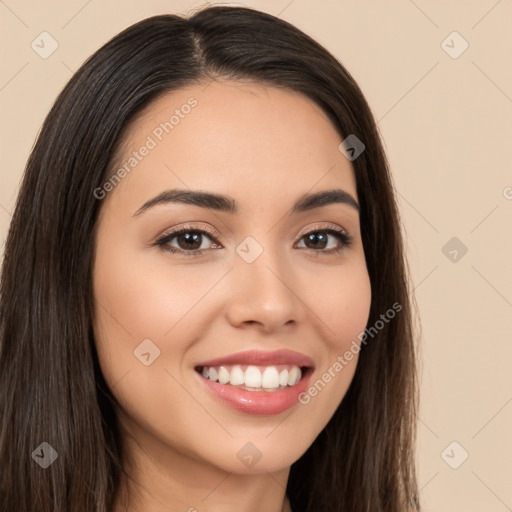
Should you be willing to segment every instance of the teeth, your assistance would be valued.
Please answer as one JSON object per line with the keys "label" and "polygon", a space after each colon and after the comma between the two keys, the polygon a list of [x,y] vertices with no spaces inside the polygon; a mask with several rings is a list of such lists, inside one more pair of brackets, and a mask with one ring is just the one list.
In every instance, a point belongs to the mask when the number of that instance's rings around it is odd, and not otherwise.
{"label": "teeth", "polygon": [[228,383],[230,379],[230,374],[228,370],[224,367],[222,365],[219,369],[218,373],[218,377],[219,383],[224,384]]}
{"label": "teeth", "polygon": [[209,369],[209,379],[215,381],[219,380],[218,379],[218,373],[216,368],[212,367],[210,368]]}
{"label": "teeth", "polygon": [[240,367],[241,366],[236,366],[232,368],[229,381],[231,385],[236,386],[245,384],[244,383],[244,373]]}
{"label": "teeth", "polygon": [[245,372],[245,386],[256,388],[261,387],[262,376],[260,371],[257,367],[253,366],[249,366]]}
{"label": "teeth", "polygon": [[246,366],[245,372],[239,364],[234,366],[206,367],[202,369],[202,376],[213,381],[217,381],[221,384],[228,384],[252,391],[259,390],[272,390],[283,389],[288,386],[294,386],[301,378],[301,369],[295,365],[281,365],[281,372],[275,366],[259,367],[252,365]]}
{"label": "teeth", "polygon": [[261,381],[261,387],[266,388],[277,388],[279,385],[279,374],[275,367],[267,367],[264,371]]}
{"label": "teeth", "polygon": [[290,371],[288,377],[288,385],[291,386],[298,382],[300,380],[301,374],[300,368],[296,367],[298,366],[293,366]]}

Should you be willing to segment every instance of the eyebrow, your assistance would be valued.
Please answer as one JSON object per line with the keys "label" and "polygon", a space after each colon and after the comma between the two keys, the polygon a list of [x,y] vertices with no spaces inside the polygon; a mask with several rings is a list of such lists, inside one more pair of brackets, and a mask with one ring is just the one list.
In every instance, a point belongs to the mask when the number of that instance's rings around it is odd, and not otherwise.
{"label": "eyebrow", "polygon": [[[240,207],[234,198],[224,195],[207,192],[176,189],[164,191],[158,195],[144,203],[132,216],[136,216],[153,207],[159,205],[173,203],[178,203],[197,206],[231,214],[236,214],[240,212]],[[334,189],[310,194],[306,194],[299,198],[292,208],[290,213],[293,214],[305,212],[317,208],[332,204],[344,204],[353,208],[359,213],[360,209],[359,205],[352,195],[341,189]]]}

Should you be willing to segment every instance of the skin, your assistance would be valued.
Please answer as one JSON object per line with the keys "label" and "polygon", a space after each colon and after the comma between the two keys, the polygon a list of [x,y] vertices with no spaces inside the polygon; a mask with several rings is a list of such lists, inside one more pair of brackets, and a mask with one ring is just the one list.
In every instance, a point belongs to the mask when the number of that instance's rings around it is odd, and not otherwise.
{"label": "skin", "polygon": [[[167,512],[171,510],[221,512],[289,511],[285,490],[291,464],[304,453],[331,418],[350,385],[358,359],[357,354],[307,405],[297,404],[281,414],[262,416],[245,414],[219,402],[198,379],[194,366],[200,362],[250,349],[266,350],[289,349],[311,356],[315,365],[312,384],[347,350],[366,326],[370,310],[371,290],[361,238],[358,211],[347,204],[332,204],[290,216],[290,208],[301,195],[341,187],[358,201],[353,165],[337,148],[342,139],[319,107],[298,93],[249,82],[217,81],[169,92],[152,103],[134,121],[125,135],[118,161],[123,162],[146,141],[156,127],[192,96],[199,102],[102,201],[95,250],[93,280],[95,303],[94,327],[99,361],[107,383],[120,404],[119,419],[131,463],[128,468],[138,484],[133,501],[125,504],[127,484],[125,480],[114,511]],[[159,205],[133,216],[145,202],[165,190],[178,188],[230,194],[241,206],[240,214],[232,214],[185,204]],[[153,243],[167,231],[187,225],[215,230],[215,240],[202,234],[200,249],[212,249],[197,257],[171,253]],[[354,241],[337,254],[326,251],[342,244],[333,234],[319,250],[308,244],[305,235],[327,222],[347,231]],[[236,253],[236,247],[251,235],[264,250],[250,265]],[[151,339],[161,354],[147,367],[133,353],[143,339]],[[236,454],[249,441],[261,452],[261,459],[251,467],[245,467]],[[175,237],[169,244],[186,253],[187,245]]]}

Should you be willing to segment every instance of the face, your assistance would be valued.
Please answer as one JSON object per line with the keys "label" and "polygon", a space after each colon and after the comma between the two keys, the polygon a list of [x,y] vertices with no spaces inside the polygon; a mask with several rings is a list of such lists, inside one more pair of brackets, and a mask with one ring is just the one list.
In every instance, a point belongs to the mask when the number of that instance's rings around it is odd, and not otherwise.
{"label": "face", "polygon": [[[94,330],[99,360],[106,382],[121,405],[120,422],[161,465],[177,459],[236,473],[256,473],[287,468],[306,451],[337,409],[353,377],[357,362],[358,335],[365,329],[370,310],[371,288],[361,239],[354,169],[337,147],[343,141],[321,109],[302,95],[262,85],[228,81],[191,86],[165,95],[152,103],[129,128],[118,156],[115,176],[96,194],[101,200],[93,273],[95,308]],[[338,191],[311,201],[307,197],[329,191]]]}

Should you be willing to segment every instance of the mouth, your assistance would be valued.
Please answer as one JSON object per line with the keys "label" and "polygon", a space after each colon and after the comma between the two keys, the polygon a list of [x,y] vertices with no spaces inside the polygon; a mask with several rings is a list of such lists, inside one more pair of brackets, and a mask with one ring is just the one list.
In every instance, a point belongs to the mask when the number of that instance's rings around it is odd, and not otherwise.
{"label": "mouth", "polygon": [[200,381],[214,397],[222,403],[248,414],[264,415],[277,414],[286,410],[297,404],[299,395],[307,388],[310,377],[314,370],[313,361],[309,357],[299,353],[285,350],[273,352],[248,351],[213,360],[196,365],[194,369]]}
{"label": "mouth", "polygon": [[229,365],[207,366],[196,366],[195,370],[205,378],[222,385],[226,385],[251,392],[274,392],[281,391],[290,387],[294,386],[313,369],[307,366],[287,365],[280,365],[259,366],[253,365]]}

